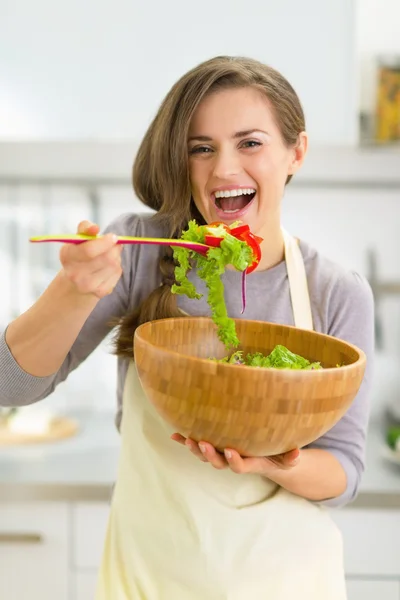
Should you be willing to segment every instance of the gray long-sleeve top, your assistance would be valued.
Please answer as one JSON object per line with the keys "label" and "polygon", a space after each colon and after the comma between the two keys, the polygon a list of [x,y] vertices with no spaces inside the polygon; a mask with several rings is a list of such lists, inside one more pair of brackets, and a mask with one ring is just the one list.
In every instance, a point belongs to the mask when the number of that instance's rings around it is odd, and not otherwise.
{"label": "gray long-sleeve top", "polygon": [[[349,410],[333,428],[310,446],[330,451],[341,463],[347,475],[347,488],[341,496],[324,502],[327,506],[342,506],[353,500],[357,493],[365,462],[365,444],[369,413],[369,400],[373,367],[374,343],[374,309],[372,292],[367,281],[357,273],[349,271],[325,258],[307,244],[301,241],[300,245],[307,275],[315,330],[335,336],[359,346],[367,354],[367,367],[363,383]],[[161,282],[158,261],[162,247],[133,245],[124,247],[122,257],[123,274],[112,294],[102,299],[87,320],[59,371],[47,377],[35,377],[22,370],[13,357],[6,343],[4,332],[0,338],[0,406],[19,406],[31,404],[49,395],[59,383],[65,380],[70,372],[79,366],[101,342],[110,331],[109,323],[112,318],[122,316],[146,298]],[[286,266],[283,261],[270,270],[252,273],[247,279],[247,306],[245,314],[241,316],[240,272],[228,270],[223,276],[228,314],[233,317],[261,320],[294,325]],[[108,226],[106,231],[118,234],[165,238],[166,232],[147,215],[124,214]],[[202,300],[191,300],[178,295],[179,308],[192,315],[210,315],[205,287],[193,271],[191,277],[199,291],[204,293]],[[122,414],[122,397],[127,368],[127,359],[118,359],[117,412],[116,422],[119,427]]]}

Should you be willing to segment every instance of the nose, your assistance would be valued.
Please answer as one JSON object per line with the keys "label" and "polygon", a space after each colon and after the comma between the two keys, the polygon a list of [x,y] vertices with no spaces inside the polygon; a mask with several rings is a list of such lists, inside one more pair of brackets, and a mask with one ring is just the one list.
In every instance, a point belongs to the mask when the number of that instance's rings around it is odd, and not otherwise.
{"label": "nose", "polygon": [[241,169],[240,156],[239,158],[238,154],[231,149],[219,149],[215,156],[214,169],[213,175],[217,179],[225,180],[240,173]]}

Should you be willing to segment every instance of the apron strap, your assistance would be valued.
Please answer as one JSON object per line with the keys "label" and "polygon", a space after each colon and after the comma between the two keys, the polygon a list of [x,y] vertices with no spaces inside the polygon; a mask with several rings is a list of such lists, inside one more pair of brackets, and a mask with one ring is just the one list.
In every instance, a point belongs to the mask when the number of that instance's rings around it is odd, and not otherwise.
{"label": "apron strap", "polygon": [[288,275],[290,293],[295,326],[302,329],[314,330],[314,328],[306,273],[302,254],[298,244],[292,236],[282,228],[283,238],[284,236],[285,258]]}

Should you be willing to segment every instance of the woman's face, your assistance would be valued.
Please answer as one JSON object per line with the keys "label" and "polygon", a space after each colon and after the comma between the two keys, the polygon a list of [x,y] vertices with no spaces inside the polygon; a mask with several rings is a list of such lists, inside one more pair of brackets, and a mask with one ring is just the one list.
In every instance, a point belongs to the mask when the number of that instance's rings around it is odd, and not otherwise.
{"label": "woman's face", "polygon": [[295,148],[288,148],[283,140],[266,97],[254,88],[229,89],[212,93],[202,101],[195,113],[190,126],[188,144],[190,177],[193,200],[206,222],[221,221],[229,224],[239,220],[249,225],[253,232],[264,237],[280,226],[280,206],[288,174],[295,173],[303,161],[307,144],[306,134],[301,134]]}

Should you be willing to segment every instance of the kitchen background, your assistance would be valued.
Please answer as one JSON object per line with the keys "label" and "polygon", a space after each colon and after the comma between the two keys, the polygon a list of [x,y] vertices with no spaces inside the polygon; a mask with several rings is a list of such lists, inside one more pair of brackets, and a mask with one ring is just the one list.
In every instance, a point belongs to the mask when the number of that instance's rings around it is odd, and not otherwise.
{"label": "kitchen background", "polygon": [[[56,5],[48,0],[0,0],[0,331],[37,298],[58,270],[58,245],[29,245],[29,236],[51,233],[74,232],[79,221],[87,217],[104,227],[122,211],[145,212],[130,188],[130,169],[138,143],[168,88],[185,70],[216,53],[252,55],[280,69],[295,86],[304,104],[311,148],[302,173],[289,184],[284,201],[285,228],[313,244],[331,258],[368,276],[376,297],[376,373],[372,401],[372,423],[400,422],[399,376],[400,352],[400,45],[400,3],[396,0],[279,0],[254,0],[251,4],[230,0],[206,0],[193,6],[180,0],[139,2],[118,0],[81,3],[75,0]],[[57,415],[79,415],[81,428],[75,438],[58,443],[0,449],[0,576],[0,599],[13,600],[32,599],[89,600],[93,595],[118,447],[118,435],[112,430],[115,405],[115,365],[107,339],[48,400],[23,410],[31,416],[45,408]],[[356,510],[343,511],[341,525],[345,533],[350,600],[379,598],[400,600],[400,563],[396,546],[389,552],[393,532],[400,527],[400,469],[393,453],[379,459],[384,438],[372,431],[369,453],[371,463]],[[39,542],[32,541],[32,517],[39,519]],[[372,534],[366,535],[365,518],[380,541],[371,549]],[[48,583],[36,574],[35,568],[51,572]],[[16,575],[31,565],[25,582]]]}

